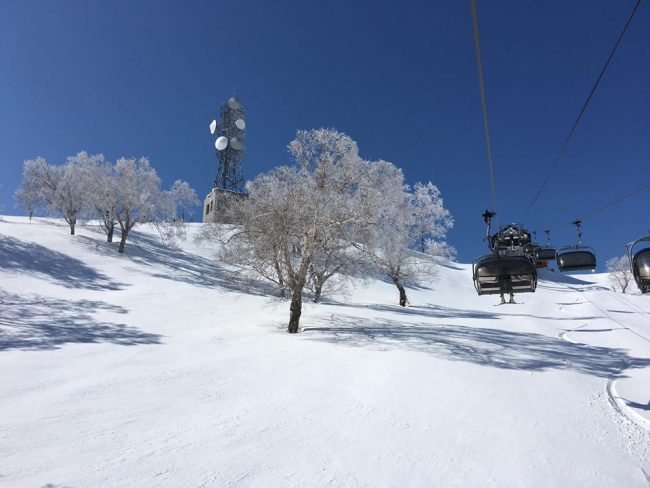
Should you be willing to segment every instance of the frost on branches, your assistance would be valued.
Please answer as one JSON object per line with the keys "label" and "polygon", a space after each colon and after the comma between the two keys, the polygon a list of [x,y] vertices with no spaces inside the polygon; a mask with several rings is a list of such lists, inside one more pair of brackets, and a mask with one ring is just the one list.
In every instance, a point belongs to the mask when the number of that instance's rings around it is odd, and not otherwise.
{"label": "frost on branches", "polygon": [[388,274],[400,291],[400,304],[406,305],[405,283],[416,282],[423,266],[416,266],[412,248],[424,239],[441,238],[452,223],[451,216],[444,208],[437,188],[431,184],[417,186],[417,195],[408,192],[401,170],[386,162],[366,162],[359,155],[356,143],[346,135],[331,129],[300,131],[288,147],[295,164],[279,167],[259,176],[248,184],[249,198],[237,205],[236,225],[232,227],[211,227],[225,244],[222,259],[237,268],[244,275],[251,271],[275,284],[283,295],[291,299],[288,332],[294,333],[299,331],[303,295],[306,289],[313,290],[315,302],[319,300],[325,283],[335,276],[348,275],[369,264]]}
{"label": "frost on branches", "polygon": [[[121,236],[118,252],[123,253],[129,232],[137,223],[148,222],[154,223],[170,235],[169,227],[176,225],[176,216],[180,214],[182,220],[198,202],[195,191],[185,182],[178,179],[167,193],[160,188],[160,180],[146,158],[135,159],[121,158],[114,164],[107,162],[102,154],[91,155],[81,152],[68,158],[66,163],[58,166],[49,164],[42,158],[25,161],[23,182],[16,193],[16,199],[29,213],[30,217],[37,208],[44,206],[51,212],[58,213],[69,223],[72,236],[78,219],[97,219],[107,236],[107,241],[112,242],[115,226],[119,224]],[[172,229],[173,233],[179,234],[177,230]]]}
{"label": "frost on branches", "polygon": [[336,131],[322,129],[313,131],[300,131],[288,147],[296,164],[276,168],[267,173],[260,175],[248,184],[249,198],[240,203],[236,220],[241,224],[228,238],[223,257],[226,262],[238,265],[244,270],[250,269],[276,284],[291,300],[288,332],[298,332],[304,290],[312,279],[317,280],[317,289],[330,277],[338,262],[337,255],[350,246],[350,239],[354,234],[354,229],[362,225],[366,214],[363,208],[362,189],[358,183],[365,164],[359,157],[356,143],[346,136]]}
{"label": "frost on branches", "polygon": [[38,158],[25,161],[23,169],[24,173],[23,181],[16,194],[19,204],[23,205],[31,215],[37,206],[44,205],[51,212],[60,214],[70,226],[70,234],[74,236],[77,219],[81,217],[84,203],[84,198],[81,167],[74,158],[68,158],[66,164],[59,166],[49,165],[44,158]]}
{"label": "frost on branches", "polygon": [[618,287],[624,295],[633,277],[633,276],[629,266],[629,262],[626,256],[619,257],[613,258],[606,262],[606,269],[609,274],[609,279],[613,289],[616,290]]}
{"label": "frost on branches", "polygon": [[405,184],[402,171],[391,163],[381,161],[370,164],[367,176],[372,215],[373,225],[369,226],[361,248],[370,258],[380,272],[388,276],[399,292],[399,306],[406,306],[407,300],[405,285],[414,284],[434,274],[434,262],[430,261],[428,265],[424,259],[414,253],[414,249],[424,252],[433,248],[446,248],[448,254],[452,254],[450,247],[435,240],[444,238],[446,233],[453,225],[453,220],[449,212],[445,209],[438,189],[430,182],[425,185],[417,182],[412,193]]}

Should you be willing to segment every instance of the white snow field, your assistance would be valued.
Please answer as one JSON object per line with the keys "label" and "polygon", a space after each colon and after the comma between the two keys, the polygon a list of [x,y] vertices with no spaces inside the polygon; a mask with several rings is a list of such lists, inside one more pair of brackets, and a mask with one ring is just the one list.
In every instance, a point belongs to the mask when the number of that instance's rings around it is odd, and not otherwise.
{"label": "white snow field", "polygon": [[[436,279],[408,292],[410,306],[400,309],[395,287],[373,279],[324,304],[305,303],[299,335],[285,333],[289,304],[262,292],[238,289],[224,279],[224,271],[212,258],[214,250],[188,239],[179,251],[163,247],[153,230],[136,226],[121,256],[95,226],[80,226],[72,237],[66,224],[56,220],[3,217],[0,229],[0,487],[20,487],[647,487],[650,483],[650,296],[610,292],[605,275],[564,276],[542,271],[537,293],[516,296],[524,304],[496,306],[498,296],[476,296],[468,264],[441,265]],[[201,224],[191,224],[190,235]]]}

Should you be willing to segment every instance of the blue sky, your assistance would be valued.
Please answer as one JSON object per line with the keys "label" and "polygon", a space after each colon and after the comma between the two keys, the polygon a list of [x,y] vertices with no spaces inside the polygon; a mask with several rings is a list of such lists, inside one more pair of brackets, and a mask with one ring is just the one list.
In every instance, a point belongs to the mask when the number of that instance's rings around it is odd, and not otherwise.
{"label": "blue sky", "polygon": [[[469,2],[393,2],[109,1],[4,1],[0,4],[0,121],[1,201],[7,214],[19,214],[12,197],[21,179],[22,161],[40,155],[53,164],[81,150],[104,153],[111,161],[121,156],[148,156],[167,187],[177,178],[186,179],[202,196],[210,190],[217,164],[208,125],[223,101],[236,92],[247,108],[247,157],[243,171],[248,178],[288,161],[286,146],[297,130],[333,126],[356,139],[364,158],[389,160],[403,169],[410,183],[429,180],[437,184],[457,224],[448,237],[466,263],[485,250],[481,212],[492,205],[484,143]],[[518,221],[539,187],[635,2],[603,0],[524,2],[518,0],[478,1],[478,11],[495,169],[500,223]],[[642,4],[569,146],[538,202],[523,223],[533,231],[554,227],[554,243],[573,243],[576,234],[566,223],[650,181],[650,7]],[[650,190],[584,220],[584,240],[597,249],[600,263],[624,252],[624,244],[649,230]]]}

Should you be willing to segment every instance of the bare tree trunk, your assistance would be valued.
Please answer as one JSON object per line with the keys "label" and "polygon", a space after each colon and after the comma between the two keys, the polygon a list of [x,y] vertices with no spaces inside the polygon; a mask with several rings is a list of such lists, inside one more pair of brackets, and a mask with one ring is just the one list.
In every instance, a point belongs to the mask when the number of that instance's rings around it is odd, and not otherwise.
{"label": "bare tree trunk", "polygon": [[120,244],[118,249],[118,253],[124,253],[124,249],[128,234],[128,231],[122,229],[121,233],[121,237]]}
{"label": "bare tree trunk", "polygon": [[70,235],[75,235],[75,231],[76,219],[72,218],[74,219],[70,219],[69,223],[70,227]]}
{"label": "bare tree trunk", "polygon": [[275,259],[274,264],[275,269],[278,279],[278,283],[281,288],[284,288],[284,281],[281,268],[277,259]]}
{"label": "bare tree trunk", "polygon": [[314,289],[314,297],[313,301],[316,303],[320,303],[322,292],[323,283],[319,280],[315,282]]}
{"label": "bare tree trunk", "polygon": [[113,240],[113,236],[115,224],[110,224],[108,227],[107,238],[107,242],[112,242]]}
{"label": "bare tree trunk", "polygon": [[400,297],[399,300],[399,305],[405,307],[406,305],[407,298],[405,290],[403,286],[400,282],[398,277],[394,276],[393,275],[392,280],[393,282],[397,288],[399,292]]}
{"label": "bare tree trunk", "polygon": [[31,223],[33,215],[33,210],[30,209],[29,212],[29,220]]}
{"label": "bare tree trunk", "polygon": [[293,291],[291,303],[290,308],[290,319],[288,327],[288,333],[297,333],[299,330],[299,323],[301,314],[302,300],[302,287],[297,287]]}

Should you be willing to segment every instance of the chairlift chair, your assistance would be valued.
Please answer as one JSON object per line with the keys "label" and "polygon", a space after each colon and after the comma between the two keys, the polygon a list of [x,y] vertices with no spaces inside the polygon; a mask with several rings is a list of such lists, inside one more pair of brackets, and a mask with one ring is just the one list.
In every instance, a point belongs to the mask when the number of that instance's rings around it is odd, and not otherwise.
{"label": "chairlift chair", "polygon": [[537,284],[537,276],[535,262],[527,256],[519,254],[503,255],[495,253],[482,256],[475,260],[472,266],[474,285],[479,295],[490,294],[501,294],[502,284],[509,279],[512,292],[534,292]]}
{"label": "chairlift chair", "polygon": [[593,270],[596,268],[596,258],[595,251],[590,247],[582,245],[582,234],[580,229],[581,223],[579,219],[572,222],[576,227],[578,237],[578,241],[576,245],[566,246],[557,250],[556,257],[556,261],[560,272],[567,272]]}
{"label": "chairlift chair", "polygon": [[650,246],[637,251],[633,256],[633,248],[638,244],[644,242],[650,242],[650,235],[635,240],[631,243],[627,244],[628,256],[630,267],[637,285],[642,294],[650,292]]}
{"label": "chairlift chair", "polygon": [[512,224],[503,227],[494,235],[490,237],[490,228],[491,218],[496,214],[486,211],[483,215],[487,230],[487,242],[492,253],[478,258],[472,263],[472,270],[474,285],[479,295],[490,294],[499,294],[504,290],[513,292],[534,292],[537,284],[537,275],[535,267],[535,261],[525,251],[526,247],[530,245],[530,233],[520,225]]}
{"label": "chairlift chair", "polygon": [[539,261],[550,261],[556,259],[556,248],[552,247],[541,246],[535,249],[535,259]]}
{"label": "chairlift chair", "polygon": [[550,241],[550,230],[544,230],[547,237],[547,244],[536,247],[534,256],[540,268],[539,263],[545,263],[544,267],[547,265],[548,261],[554,261],[556,258],[556,251],[555,247],[551,246]]}

